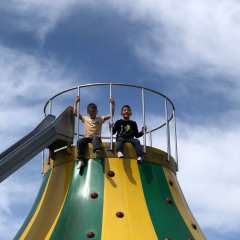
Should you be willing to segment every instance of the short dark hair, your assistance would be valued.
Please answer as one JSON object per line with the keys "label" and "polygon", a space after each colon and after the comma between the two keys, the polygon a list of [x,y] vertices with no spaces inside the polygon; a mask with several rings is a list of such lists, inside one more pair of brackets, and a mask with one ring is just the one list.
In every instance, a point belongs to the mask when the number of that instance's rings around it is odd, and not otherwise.
{"label": "short dark hair", "polygon": [[131,112],[131,107],[128,105],[124,105],[121,110],[121,112],[122,112],[124,108],[128,108]]}
{"label": "short dark hair", "polygon": [[97,105],[93,103],[89,103],[87,106],[87,108],[97,108]]}

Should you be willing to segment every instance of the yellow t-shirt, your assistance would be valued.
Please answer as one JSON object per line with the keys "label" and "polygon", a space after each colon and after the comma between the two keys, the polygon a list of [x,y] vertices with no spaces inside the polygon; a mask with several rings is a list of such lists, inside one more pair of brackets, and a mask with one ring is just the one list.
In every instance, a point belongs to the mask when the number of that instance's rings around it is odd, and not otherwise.
{"label": "yellow t-shirt", "polygon": [[97,117],[93,119],[92,119],[88,116],[82,116],[82,121],[84,124],[84,133],[85,137],[93,138],[91,137],[96,136],[101,137],[102,124],[104,121],[104,117],[106,116]]}

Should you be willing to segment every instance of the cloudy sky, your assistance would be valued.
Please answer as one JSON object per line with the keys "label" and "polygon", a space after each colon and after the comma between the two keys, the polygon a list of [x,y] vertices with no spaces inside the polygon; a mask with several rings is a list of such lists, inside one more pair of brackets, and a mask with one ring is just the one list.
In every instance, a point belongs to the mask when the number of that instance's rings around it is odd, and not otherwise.
{"label": "cloudy sky", "polygon": [[[240,230],[240,164],[239,160],[240,152],[239,144],[240,128],[239,124],[240,84],[240,52],[239,48],[240,36],[240,3],[236,0],[188,0],[184,1],[170,0],[127,1],[123,0],[91,0],[87,1],[75,0],[1,0],[0,5],[0,80],[1,86],[0,103],[0,153],[34,128],[43,118],[43,106],[49,98],[59,92],[82,84],[102,82],[127,83],[138,85],[157,90],[165,94],[174,102],[177,112],[179,163],[178,179],[190,207],[207,238],[211,240],[239,240]],[[10,177],[0,184],[0,240],[6,240],[13,238],[30,210],[41,183],[41,155],[39,155]],[[86,99],[95,99],[95,91],[84,95]],[[115,98],[121,98],[115,90]],[[121,106],[117,105],[116,116]],[[133,117],[138,117],[137,109]],[[68,97],[73,101],[75,96]]]}

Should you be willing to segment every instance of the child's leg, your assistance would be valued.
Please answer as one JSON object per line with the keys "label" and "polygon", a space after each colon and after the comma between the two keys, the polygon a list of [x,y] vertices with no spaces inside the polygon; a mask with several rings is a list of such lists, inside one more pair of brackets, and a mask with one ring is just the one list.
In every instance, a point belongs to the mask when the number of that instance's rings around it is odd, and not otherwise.
{"label": "child's leg", "polygon": [[96,150],[100,150],[101,138],[100,138],[96,136],[95,135],[92,139],[92,142],[91,140],[93,147],[93,152],[95,153]]}
{"label": "child's leg", "polygon": [[141,148],[140,141],[138,139],[134,138],[133,139],[129,139],[129,142],[134,146],[137,156],[138,157],[142,157],[143,155],[142,146]]}
{"label": "child's leg", "polygon": [[79,159],[83,159],[84,155],[84,148],[85,148],[87,144],[91,142],[91,139],[89,138],[84,137],[84,138],[79,139],[78,144],[78,154],[77,158]]}
{"label": "child's leg", "polygon": [[123,150],[123,146],[126,140],[127,139],[125,139],[122,137],[118,137],[116,141],[117,143],[117,152],[121,152],[122,154]]}

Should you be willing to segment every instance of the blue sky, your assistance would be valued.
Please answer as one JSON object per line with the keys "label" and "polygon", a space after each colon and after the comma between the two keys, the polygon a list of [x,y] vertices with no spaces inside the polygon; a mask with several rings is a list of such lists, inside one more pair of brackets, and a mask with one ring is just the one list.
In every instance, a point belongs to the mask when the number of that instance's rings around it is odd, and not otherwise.
{"label": "blue sky", "polygon": [[[0,104],[0,151],[4,150],[35,127],[43,118],[43,106],[50,97],[63,90],[83,84],[100,82],[127,83],[139,85],[160,91],[165,94],[174,102],[177,112],[179,163],[180,170],[177,176],[188,203],[194,215],[209,240],[229,240],[238,239],[240,234],[240,186],[239,140],[240,130],[239,124],[240,56],[239,46],[240,38],[240,6],[237,0],[192,0],[181,2],[176,0],[164,1],[151,0],[147,1],[114,1],[48,0],[3,0],[0,4],[0,79],[1,86]],[[6,180],[0,184],[0,239],[12,239],[30,210],[41,182],[41,155],[39,155]],[[96,98],[93,91],[90,96],[85,93],[86,100]],[[121,107],[117,106],[116,117]]]}

